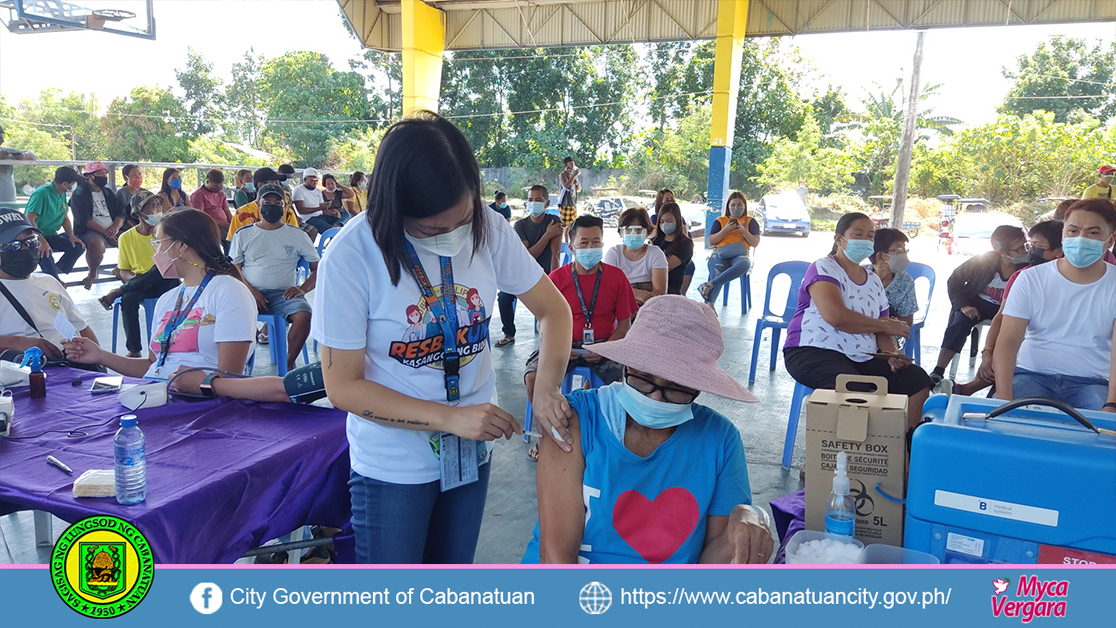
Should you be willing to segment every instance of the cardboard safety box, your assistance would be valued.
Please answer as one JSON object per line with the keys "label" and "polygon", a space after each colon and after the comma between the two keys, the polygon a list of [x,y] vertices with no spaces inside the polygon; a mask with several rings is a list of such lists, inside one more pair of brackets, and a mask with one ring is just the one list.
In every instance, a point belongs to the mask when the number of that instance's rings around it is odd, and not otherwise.
{"label": "cardboard safety box", "polygon": [[[877,490],[877,484],[890,497],[902,500],[905,494],[905,439],[908,399],[905,395],[888,394],[887,380],[879,377],[843,375],[837,378],[835,390],[817,390],[810,396],[807,406],[806,447],[806,529],[823,531],[826,502],[831,491],[837,455],[841,451],[846,451],[851,492],[856,504],[855,538],[865,544],[879,543],[902,546],[904,517],[903,506],[888,499]],[[858,388],[874,388],[876,392],[860,392],[848,389],[850,384]]]}

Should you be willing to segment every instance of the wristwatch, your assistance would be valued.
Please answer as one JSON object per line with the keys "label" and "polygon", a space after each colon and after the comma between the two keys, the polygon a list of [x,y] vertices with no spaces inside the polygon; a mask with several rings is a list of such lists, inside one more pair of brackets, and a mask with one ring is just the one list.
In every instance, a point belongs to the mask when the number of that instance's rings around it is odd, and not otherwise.
{"label": "wristwatch", "polygon": [[212,383],[214,379],[221,377],[221,373],[213,373],[207,374],[200,385],[201,394],[209,398],[214,398],[217,396],[212,387]]}

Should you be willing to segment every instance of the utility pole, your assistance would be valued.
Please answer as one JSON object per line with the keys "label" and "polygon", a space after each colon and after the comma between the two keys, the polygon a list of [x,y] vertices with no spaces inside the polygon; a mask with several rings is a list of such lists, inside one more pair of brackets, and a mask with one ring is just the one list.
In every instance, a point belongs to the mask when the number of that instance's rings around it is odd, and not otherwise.
{"label": "utility pole", "polygon": [[923,55],[923,46],[925,31],[920,30],[917,34],[916,46],[913,63],[909,94],[900,143],[893,193],[893,201],[890,224],[891,228],[902,229],[905,211],[913,149],[917,128],[919,100],[921,91],[920,72]]}
{"label": "utility pole", "polygon": [[76,162],[76,149],[75,132],[74,127],[75,126],[71,125],[71,160]]}

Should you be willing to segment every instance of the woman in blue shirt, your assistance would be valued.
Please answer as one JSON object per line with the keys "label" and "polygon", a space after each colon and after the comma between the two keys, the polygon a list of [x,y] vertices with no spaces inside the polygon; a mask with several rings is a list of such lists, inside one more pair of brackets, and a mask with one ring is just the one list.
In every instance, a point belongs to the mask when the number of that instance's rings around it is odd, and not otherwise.
{"label": "woman in blue shirt", "polygon": [[749,391],[715,364],[724,349],[720,326],[712,309],[680,296],[664,295],[648,300],[624,340],[593,345],[596,353],[625,366],[624,380],[603,388],[579,391],[567,397],[574,412],[569,428],[575,442],[571,453],[542,440],[537,475],[539,522],[527,550],[523,563],[765,563],[772,556],[774,544],[764,511],[752,506],[745,457],[739,431],[725,416],[694,402],[702,391],[741,401],[756,401]]}

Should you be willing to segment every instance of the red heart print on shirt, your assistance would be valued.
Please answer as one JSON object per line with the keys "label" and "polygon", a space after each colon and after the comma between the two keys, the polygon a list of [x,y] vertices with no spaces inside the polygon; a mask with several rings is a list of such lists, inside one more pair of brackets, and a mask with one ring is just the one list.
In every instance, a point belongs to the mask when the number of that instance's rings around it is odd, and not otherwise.
{"label": "red heart print on shirt", "polygon": [[643,559],[652,564],[661,564],[671,557],[692,534],[698,522],[700,511],[696,498],[685,488],[676,487],[663,490],[653,502],[636,490],[625,491],[617,498],[613,510],[613,525],[618,533]]}

